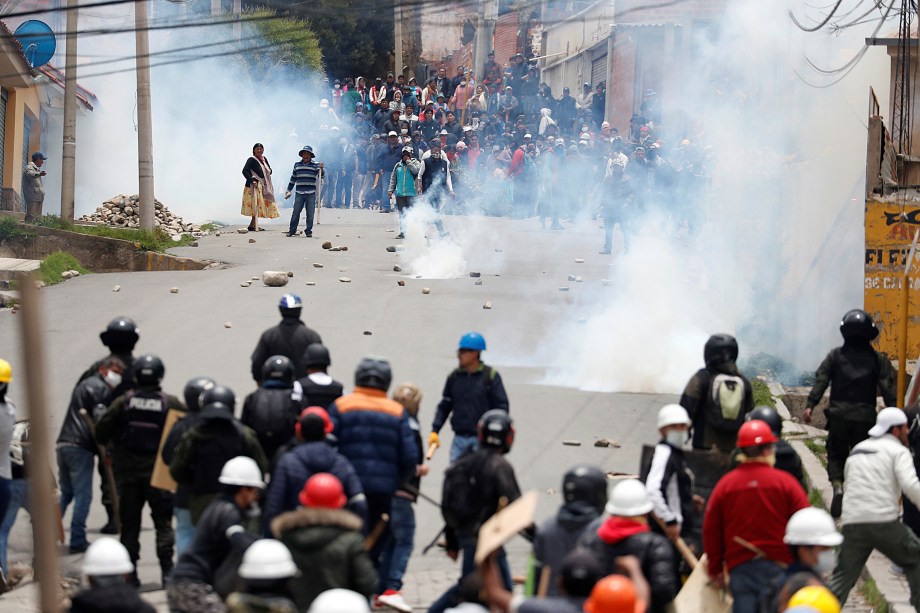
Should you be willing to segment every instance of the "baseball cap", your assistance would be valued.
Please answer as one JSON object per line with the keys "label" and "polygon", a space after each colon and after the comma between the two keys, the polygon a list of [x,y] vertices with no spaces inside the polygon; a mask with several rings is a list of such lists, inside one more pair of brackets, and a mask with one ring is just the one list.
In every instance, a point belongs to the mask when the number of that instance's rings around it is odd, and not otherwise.
{"label": "baseball cap", "polygon": [[32,154],[31,157],[32,160],[40,159],[44,160],[48,159],[43,153],[39,151]]}
{"label": "baseball cap", "polygon": [[884,435],[893,427],[907,424],[907,417],[902,409],[895,407],[888,407],[880,411],[877,416],[875,425],[869,429],[868,434],[872,437],[880,437]]}
{"label": "baseball cap", "polygon": [[395,131],[391,131],[386,135],[389,137],[397,137],[398,135]]}

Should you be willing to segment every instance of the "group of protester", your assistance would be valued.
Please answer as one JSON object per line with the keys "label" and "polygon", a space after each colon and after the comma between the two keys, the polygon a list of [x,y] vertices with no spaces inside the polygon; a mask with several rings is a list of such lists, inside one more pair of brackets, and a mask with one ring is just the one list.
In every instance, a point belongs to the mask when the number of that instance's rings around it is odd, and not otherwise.
{"label": "group of protester", "polygon": [[[69,552],[85,554],[83,566],[90,587],[73,598],[71,611],[152,611],[137,594],[141,511],[149,505],[156,533],[156,551],[171,612],[370,611],[370,607],[412,611],[400,591],[414,545],[415,503],[428,468],[420,422],[421,389],[411,382],[392,387],[392,368],[384,357],[366,357],[357,365],[350,394],[327,373],[332,359],[319,334],[304,324],[300,298],[286,293],[278,304],[282,321],[262,334],[250,360],[256,390],[247,395],[238,419],[234,391],[207,377],[190,378],[180,399],[161,390],[165,364],[152,354],[133,355],[140,336],[132,320],[119,316],[99,335],[110,354],[92,364],[77,383],[56,443],[62,517],[72,501]],[[893,405],[892,366],[870,346],[878,332],[868,313],[854,309],[840,323],[845,345],[831,351],[819,370],[805,419],[830,385],[828,471],[841,493],[831,512],[841,516],[841,531],[827,512],[809,505],[800,458],[781,438],[782,421],[773,407],[754,407],[752,383],[737,370],[738,342],[726,333],[712,336],[704,346],[704,366],[690,379],[678,403],[661,407],[657,417],[658,442],[642,481],[630,477],[612,483],[601,468],[579,464],[566,472],[562,481],[563,504],[553,517],[525,531],[534,551],[524,594],[515,593],[508,559],[500,546],[476,564],[478,533],[484,523],[522,495],[507,455],[516,440],[508,396],[499,373],[481,360],[487,341],[472,331],[457,343],[457,367],[447,376],[427,440],[429,458],[441,444],[440,433],[449,422],[453,435],[441,496],[446,554],[462,561],[460,580],[429,607],[431,612],[481,610],[609,613],[669,610],[698,554],[713,586],[731,592],[736,613],[784,611],[839,612],[871,551],[877,548],[902,569],[909,579],[912,605],[920,608],[920,543],[913,525],[899,521],[899,498],[920,506],[920,483],[910,449],[920,442],[904,410],[892,407],[875,411],[877,390]],[[0,564],[6,572],[6,539],[29,490],[29,421],[15,421],[15,409],[5,395],[13,367],[0,359],[0,446],[9,450],[0,461]],[[700,496],[689,467],[689,447],[732,464],[705,499]],[[86,520],[92,501],[92,475],[97,458],[108,522],[102,531],[120,536],[87,542]]]}
{"label": "group of protester", "polygon": [[[468,69],[460,66],[452,78],[443,69],[433,70],[425,82],[392,73],[369,84],[363,78],[336,80],[331,92],[332,104],[324,98],[312,113],[308,144],[299,151],[284,200],[294,195],[290,234],[296,234],[301,211],[306,209],[307,237],[311,235],[317,193],[324,207],[406,211],[420,195],[435,209],[445,213],[480,213],[523,218],[537,216],[542,227],[560,230],[563,222],[602,217],[609,232],[603,251],[611,252],[610,233],[618,222],[627,242],[639,218],[651,212],[661,213],[674,228],[686,221],[691,232],[697,231],[710,173],[712,149],[701,145],[695,135],[663,130],[656,92],[648,90],[623,134],[606,120],[606,85],[586,83],[574,98],[566,87],[558,99],[540,78],[538,66],[517,53],[503,69],[491,54],[481,81]],[[246,182],[241,213],[252,218],[249,229],[257,229],[258,217],[279,217],[270,168],[258,143],[243,170]],[[407,152],[414,167],[410,178],[397,181],[398,169]],[[308,174],[301,163],[315,166]],[[301,157],[309,149],[309,162]]]}

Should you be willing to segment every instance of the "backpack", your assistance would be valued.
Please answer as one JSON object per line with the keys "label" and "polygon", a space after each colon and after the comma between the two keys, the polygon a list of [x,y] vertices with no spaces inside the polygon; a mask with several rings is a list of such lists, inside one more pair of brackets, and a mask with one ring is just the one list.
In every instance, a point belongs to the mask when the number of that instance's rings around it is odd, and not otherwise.
{"label": "backpack", "polygon": [[[246,420],[245,425],[253,429],[263,446],[267,443],[273,442],[279,445],[293,438],[298,406],[291,397],[292,390],[286,389],[271,390],[263,388],[257,391]],[[281,393],[271,393],[276,391]]]}
{"label": "backpack", "polygon": [[745,381],[741,376],[722,373],[718,373],[711,376],[706,401],[705,420],[707,425],[718,431],[725,432],[737,432],[744,420],[743,408],[745,399]]}
{"label": "backpack", "polygon": [[484,503],[480,482],[481,467],[485,459],[484,452],[475,452],[463,455],[446,469],[443,480],[441,508],[442,516],[447,526],[453,530],[457,530],[475,524],[483,513]]}

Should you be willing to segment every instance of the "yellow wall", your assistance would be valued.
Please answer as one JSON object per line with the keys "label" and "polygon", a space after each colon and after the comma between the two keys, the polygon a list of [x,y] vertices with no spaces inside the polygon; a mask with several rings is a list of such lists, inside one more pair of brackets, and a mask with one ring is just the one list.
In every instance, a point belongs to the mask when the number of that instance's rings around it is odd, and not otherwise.
{"label": "yellow wall", "polygon": [[[900,320],[901,292],[904,265],[909,252],[914,233],[920,230],[920,203],[904,207],[905,220],[900,218],[901,208],[898,204],[867,200],[865,208],[865,266],[864,307],[874,319],[880,330],[877,348],[893,357],[897,356],[898,325]],[[920,252],[914,258],[909,279],[908,336],[908,357],[920,356],[920,262]]]}
{"label": "yellow wall", "polygon": [[19,88],[10,90],[7,103],[7,109],[5,129],[4,160],[3,174],[4,180],[3,187],[13,189],[17,194],[21,192],[23,162],[22,158],[25,121],[34,121],[28,150],[32,152],[40,150],[42,129],[38,121],[40,114],[40,100],[35,86],[28,88]]}

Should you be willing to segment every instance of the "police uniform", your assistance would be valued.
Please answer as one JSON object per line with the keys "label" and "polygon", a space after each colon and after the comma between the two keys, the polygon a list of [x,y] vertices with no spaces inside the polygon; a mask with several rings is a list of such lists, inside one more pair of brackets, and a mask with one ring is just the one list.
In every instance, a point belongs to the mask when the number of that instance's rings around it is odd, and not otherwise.
{"label": "police uniform", "polygon": [[139,537],[142,511],[145,503],[149,506],[155,529],[157,554],[164,576],[172,569],[174,535],[172,527],[173,497],[171,493],[151,486],[150,481],[168,410],[173,409],[185,411],[185,406],[178,398],[163,393],[158,386],[142,386],[116,399],[96,425],[97,440],[102,443],[113,442],[113,465],[120,502],[121,540],[135,566],[140,555]]}

